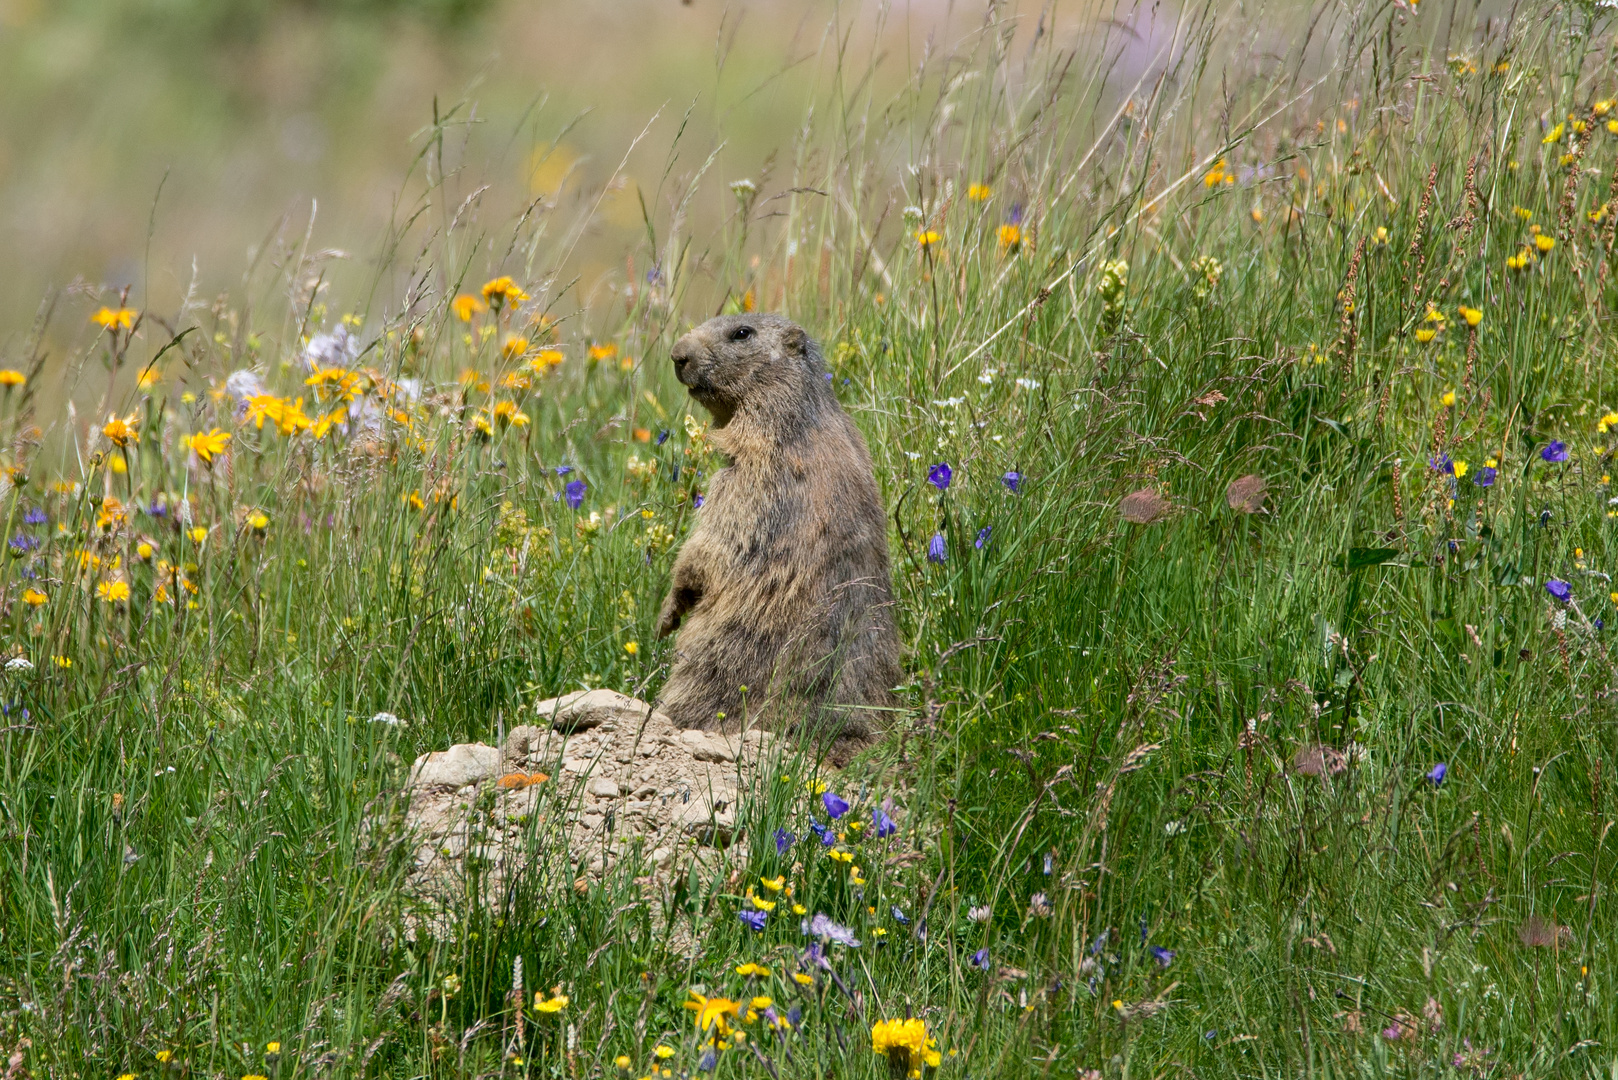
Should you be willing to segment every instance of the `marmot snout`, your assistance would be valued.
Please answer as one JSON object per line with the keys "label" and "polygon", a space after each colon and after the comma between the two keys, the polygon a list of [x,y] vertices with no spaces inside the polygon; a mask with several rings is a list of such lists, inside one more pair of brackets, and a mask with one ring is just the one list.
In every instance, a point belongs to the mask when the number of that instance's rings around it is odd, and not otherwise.
{"label": "marmot snout", "polygon": [[820,350],[801,327],[776,314],[716,317],[682,337],[670,352],[679,379],[714,416],[712,440],[732,463],[712,477],[694,529],[674,563],[672,586],[659,618],[658,635],[680,630],[671,671],[658,701],[680,726],[736,729],[746,722],[804,731],[842,758],[870,738],[901,674],[890,583],[886,516],[864,440],[828,386]]}

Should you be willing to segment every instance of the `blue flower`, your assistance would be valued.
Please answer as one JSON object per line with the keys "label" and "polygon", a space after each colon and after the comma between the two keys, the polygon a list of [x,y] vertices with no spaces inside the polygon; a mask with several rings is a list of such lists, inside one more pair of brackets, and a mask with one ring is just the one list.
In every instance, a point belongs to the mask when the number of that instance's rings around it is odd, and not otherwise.
{"label": "blue flower", "polygon": [[861,944],[855,936],[852,929],[837,924],[824,914],[817,912],[811,920],[805,920],[801,928],[803,933],[811,936],[847,946],[857,948]]}
{"label": "blue flower", "polygon": [[1006,472],[1002,479],[1003,483],[1008,490],[1015,494],[1020,491],[1020,486],[1023,480],[1023,474],[1014,470]]}
{"label": "blue flower", "polygon": [[1572,592],[1571,587],[1568,583],[1557,579],[1551,579],[1545,583],[1545,590],[1558,601],[1565,604],[1571,599]]}
{"label": "blue flower", "polygon": [[1110,928],[1102,931],[1100,935],[1093,941],[1090,947],[1090,953],[1094,955],[1098,954],[1107,942],[1110,935]]}
{"label": "blue flower", "polygon": [[40,546],[40,541],[34,536],[23,533],[17,533],[9,541],[9,546],[16,555],[22,555],[34,550]]}
{"label": "blue flower", "polygon": [[783,854],[797,841],[797,836],[784,828],[778,828],[773,835],[778,854]]}
{"label": "blue flower", "polygon": [[1558,440],[1552,440],[1541,450],[1541,458],[1548,463],[1559,463],[1567,461],[1570,457],[1566,444]]}
{"label": "blue flower", "polygon": [[1485,487],[1493,486],[1496,481],[1498,469],[1491,467],[1485,466],[1478,471],[1474,476],[1473,483],[1478,486]]}
{"label": "blue flower", "polygon": [[990,965],[990,956],[988,948],[983,948],[972,954],[970,961],[971,965],[981,970],[987,970]]}
{"label": "blue flower", "polygon": [[698,1067],[700,1071],[709,1072],[713,1071],[717,1063],[717,1053],[713,1047],[707,1047],[699,1060]]}
{"label": "blue flower", "polygon": [[947,560],[947,542],[941,533],[934,533],[928,544],[927,559],[931,562],[941,564]]}
{"label": "blue flower", "polygon": [[1428,461],[1431,468],[1438,472],[1449,475],[1453,475],[1454,467],[1452,459],[1446,454],[1440,454]]}
{"label": "blue flower", "polygon": [[670,431],[667,429],[660,429],[656,437],[655,444],[658,446],[662,446],[670,436]]}
{"label": "blue flower", "polygon": [[902,925],[909,925],[910,920],[897,905],[891,907],[891,913],[894,919]]}
{"label": "blue flower", "polygon": [[741,921],[756,932],[762,932],[765,928],[767,921],[767,914],[762,911],[749,909],[738,912],[738,916]]}
{"label": "blue flower", "polygon": [[1431,782],[1435,787],[1441,785],[1444,781],[1447,775],[1447,764],[1442,761],[1433,767],[1430,771],[1425,774],[1425,778]]}
{"label": "blue flower", "polygon": [[1007,222],[1015,225],[1022,223],[1024,212],[1021,202],[1016,202],[1011,205],[1008,211],[1006,218]]}
{"label": "blue flower", "polygon": [[1166,968],[1171,964],[1175,956],[1175,952],[1171,950],[1156,945],[1150,947],[1151,954],[1161,967]]}
{"label": "blue flower", "polygon": [[990,538],[992,531],[992,526],[984,526],[978,533],[975,542],[975,548],[980,550],[984,548]]}
{"label": "blue flower", "polygon": [[809,823],[809,827],[817,836],[820,840],[823,846],[832,846],[835,842],[835,835],[832,829],[817,822],[812,819]]}
{"label": "blue flower", "polygon": [[1596,630],[1604,630],[1604,619],[1600,617],[1596,617],[1592,624]]}
{"label": "blue flower", "polygon": [[952,480],[952,470],[948,463],[941,462],[932,466],[928,474],[928,482],[935,486],[940,492],[947,490]]}
{"label": "blue flower", "polygon": [[693,509],[701,509],[705,501],[704,496],[700,493],[695,493],[693,496]]}
{"label": "blue flower", "polygon": [[830,372],[824,373],[824,379],[829,382],[834,379],[834,374]]}
{"label": "blue flower", "polygon": [[586,482],[582,480],[569,481],[565,487],[565,498],[570,508],[577,511],[582,504],[587,486]]}
{"label": "blue flower", "polygon": [[[161,501],[154,501],[146,511],[150,516],[162,518],[167,515],[167,505]],[[41,520],[44,519],[42,514]]]}
{"label": "blue flower", "polygon": [[41,508],[36,507],[28,510],[25,514],[23,518],[24,523],[31,525],[37,525],[46,523],[47,517],[45,513]]}
{"label": "blue flower", "polygon": [[573,471],[573,467],[569,465],[562,465],[554,467],[555,474],[559,477],[565,476],[569,474]]}
{"label": "blue flower", "polygon": [[885,838],[894,834],[897,830],[897,826],[894,820],[880,807],[873,809],[872,826],[874,835],[878,838]]}
{"label": "blue flower", "polygon": [[849,804],[835,793],[828,791],[822,794],[822,801],[830,819],[835,820],[839,818],[849,810]]}

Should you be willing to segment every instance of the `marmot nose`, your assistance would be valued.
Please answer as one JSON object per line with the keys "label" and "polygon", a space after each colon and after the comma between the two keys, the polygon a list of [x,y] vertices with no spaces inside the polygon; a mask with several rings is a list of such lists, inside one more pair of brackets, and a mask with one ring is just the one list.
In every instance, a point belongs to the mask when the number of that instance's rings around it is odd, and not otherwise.
{"label": "marmot nose", "polygon": [[691,360],[695,359],[699,351],[697,345],[687,337],[683,337],[676,342],[671,351],[671,358],[676,369],[677,377],[683,374],[686,367]]}

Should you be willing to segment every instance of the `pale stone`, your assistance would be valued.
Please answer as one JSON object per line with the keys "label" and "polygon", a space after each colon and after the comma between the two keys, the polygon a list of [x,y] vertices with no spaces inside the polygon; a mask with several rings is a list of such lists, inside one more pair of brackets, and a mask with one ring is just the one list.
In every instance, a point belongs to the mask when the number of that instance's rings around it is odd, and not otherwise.
{"label": "pale stone", "polygon": [[481,744],[456,744],[445,751],[428,753],[418,758],[414,764],[409,782],[411,787],[459,789],[489,779],[496,773],[500,765],[501,753],[498,748]]}
{"label": "pale stone", "polygon": [[570,732],[595,728],[612,721],[621,721],[638,725],[651,710],[647,704],[611,690],[599,689],[587,691],[578,691],[540,702],[536,707],[536,714],[556,730]]}
{"label": "pale stone", "polygon": [[587,786],[589,793],[599,798],[614,799],[619,798],[621,793],[618,785],[612,778],[603,776],[592,779]]}

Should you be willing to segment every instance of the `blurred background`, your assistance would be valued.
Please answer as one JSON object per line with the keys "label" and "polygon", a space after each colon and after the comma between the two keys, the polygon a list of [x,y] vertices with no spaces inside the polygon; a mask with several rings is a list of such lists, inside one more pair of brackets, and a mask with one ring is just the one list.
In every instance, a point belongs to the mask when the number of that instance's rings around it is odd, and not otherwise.
{"label": "blurred background", "polygon": [[[413,213],[426,186],[422,156],[435,114],[451,117],[441,149],[458,198],[487,187],[473,208],[492,237],[503,232],[537,197],[550,197],[559,223],[602,201],[572,258],[583,296],[608,274],[624,274],[626,252],[644,237],[642,208],[696,172],[722,139],[698,214],[723,219],[722,184],[791,160],[809,105],[838,45],[862,69],[879,49],[878,75],[901,87],[924,53],[981,27],[984,11],[938,0],[896,8],[782,0],[728,5],[717,0],[574,0],[565,3],[468,0],[0,0],[0,362],[17,363],[44,297],[61,290],[50,334],[81,328],[87,310],[131,286],[130,307],[174,310],[190,288],[203,301],[240,284],[255,255],[275,249],[274,238],[345,252],[330,270],[330,295],[352,304],[394,223]],[[471,259],[472,277],[500,262],[492,239],[485,259]]]}

